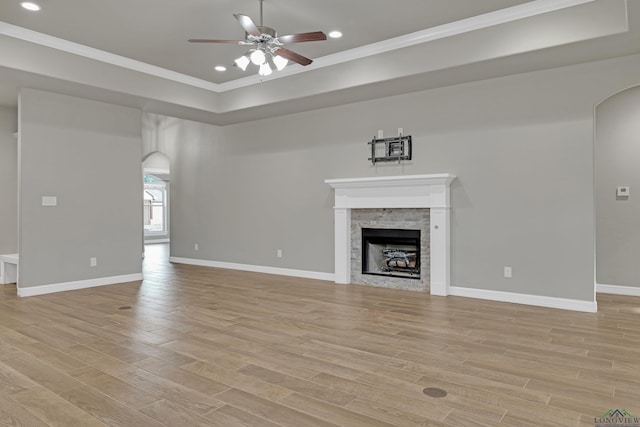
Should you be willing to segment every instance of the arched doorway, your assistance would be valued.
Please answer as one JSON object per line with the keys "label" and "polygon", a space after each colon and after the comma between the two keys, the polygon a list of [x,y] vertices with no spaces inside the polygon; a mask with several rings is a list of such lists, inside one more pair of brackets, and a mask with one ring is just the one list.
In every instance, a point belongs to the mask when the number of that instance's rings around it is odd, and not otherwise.
{"label": "arched doorway", "polygon": [[595,186],[596,226],[596,281],[599,286],[607,286],[609,292],[640,296],[640,85],[617,93],[601,102],[595,109]]}

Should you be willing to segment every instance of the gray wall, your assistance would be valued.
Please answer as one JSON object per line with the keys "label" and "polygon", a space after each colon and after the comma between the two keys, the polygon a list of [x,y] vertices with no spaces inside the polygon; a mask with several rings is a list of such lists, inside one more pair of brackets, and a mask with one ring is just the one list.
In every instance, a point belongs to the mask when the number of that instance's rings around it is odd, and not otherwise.
{"label": "gray wall", "polygon": [[[20,287],[27,287],[141,273],[142,219],[141,114],[139,110],[28,89],[23,89],[20,95],[19,107],[20,143],[19,149],[20,211],[19,241],[20,251]],[[58,207],[41,207],[41,196],[57,196]],[[89,257],[97,257],[98,267],[89,267]]]}
{"label": "gray wall", "polygon": [[18,251],[17,238],[18,233],[17,226],[17,140],[13,134],[17,129],[17,112],[15,108],[4,107],[0,107],[0,254],[16,253]]}
{"label": "gray wall", "polygon": [[[597,217],[596,228],[597,282],[603,284],[633,286],[640,287],[640,87],[635,87],[610,97],[596,108],[596,185]],[[630,186],[630,197],[616,197],[616,187]]]}
{"label": "gray wall", "polygon": [[[172,162],[172,256],[325,272],[333,272],[333,192],[323,181],[328,178],[411,174],[452,173],[458,176],[452,188],[452,285],[466,287],[592,301],[594,296],[593,108],[601,99],[639,80],[640,60],[638,56],[500,78],[275,118],[221,128],[157,116],[145,118],[145,144],[168,154]],[[367,143],[380,128],[389,136],[400,127],[414,138],[414,160],[401,165],[391,164],[374,167],[367,162]],[[513,267],[513,279],[502,278],[503,266]],[[276,249],[283,249],[283,258],[276,258]]]}

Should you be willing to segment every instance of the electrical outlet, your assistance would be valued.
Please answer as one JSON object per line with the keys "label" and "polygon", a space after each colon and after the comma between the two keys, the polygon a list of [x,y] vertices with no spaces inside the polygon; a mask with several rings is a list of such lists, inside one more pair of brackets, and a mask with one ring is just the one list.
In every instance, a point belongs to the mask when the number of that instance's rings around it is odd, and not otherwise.
{"label": "electrical outlet", "polygon": [[90,267],[96,267],[97,265],[97,258],[95,257],[91,257],[90,260]]}
{"label": "electrical outlet", "polygon": [[505,266],[504,269],[504,277],[507,278],[512,278],[512,267]]}
{"label": "electrical outlet", "polygon": [[199,246],[198,243],[195,243],[194,246],[194,250],[197,251],[199,250]]}
{"label": "electrical outlet", "polygon": [[282,251],[283,250],[279,249],[277,251],[277,256],[278,258],[282,258]]}

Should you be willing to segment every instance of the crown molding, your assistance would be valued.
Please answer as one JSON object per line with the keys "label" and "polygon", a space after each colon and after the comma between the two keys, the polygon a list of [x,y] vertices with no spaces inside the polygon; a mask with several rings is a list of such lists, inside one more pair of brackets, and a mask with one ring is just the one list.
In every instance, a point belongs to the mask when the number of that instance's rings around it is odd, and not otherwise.
{"label": "crown molding", "polygon": [[253,75],[231,81],[218,84],[111,53],[0,21],[0,34],[69,53],[150,75],[218,93],[225,92],[285,77],[331,66],[415,45],[458,35],[515,21],[542,14],[590,3],[597,0],[535,0],[530,2],[430,28],[371,44],[328,55],[315,59],[313,63],[305,67],[294,63],[283,70],[268,77]]}
{"label": "crown molding", "polygon": [[156,66],[77,43],[31,30],[4,22],[0,21],[0,34],[43,46],[95,60],[139,72],[207,90],[218,92],[218,84],[169,70]]}

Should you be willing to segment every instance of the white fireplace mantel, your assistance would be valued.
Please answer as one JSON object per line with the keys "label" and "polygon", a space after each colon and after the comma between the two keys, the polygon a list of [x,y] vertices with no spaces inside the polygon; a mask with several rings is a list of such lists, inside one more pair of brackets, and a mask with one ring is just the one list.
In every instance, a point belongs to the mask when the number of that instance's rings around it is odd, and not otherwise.
{"label": "white fireplace mantel", "polygon": [[434,295],[448,295],[450,280],[450,185],[456,176],[449,174],[432,174],[428,175],[395,176],[324,180],[329,185],[335,189],[335,283],[350,284],[351,266],[351,209],[402,208],[430,208],[430,249],[431,257],[430,280],[430,292]]}

